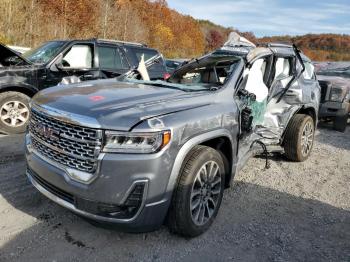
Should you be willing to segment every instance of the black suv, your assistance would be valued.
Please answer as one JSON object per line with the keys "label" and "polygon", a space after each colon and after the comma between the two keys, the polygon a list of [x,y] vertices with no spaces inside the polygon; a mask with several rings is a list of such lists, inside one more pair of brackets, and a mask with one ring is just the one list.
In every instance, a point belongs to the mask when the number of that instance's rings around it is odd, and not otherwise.
{"label": "black suv", "polygon": [[29,106],[29,100],[35,93],[42,89],[56,85],[62,82],[71,82],[69,79],[73,77],[81,81],[110,78],[117,77],[137,67],[143,55],[146,62],[155,58],[155,62],[148,65],[148,71],[150,79],[163,79],[166,69],[164,60],[162,56],[157,50],[149,48],[143,44],[124,42],[111,40],[89,39],[91,40],[60,40],[47,42],[35,49],[29,51],[21,56],[16,53],[5,46],[0,44],[0,131],[10,134],[24,132],[30,115]]}
{"label": "black suv", "polygon": [[345,132],[350,112],[350,62],[326,62],[324,63],[315,63],[316,71],[321,89],[321,97],[319,113],[319,118],[326,121],[333,121],[333,127],[335,131]]}

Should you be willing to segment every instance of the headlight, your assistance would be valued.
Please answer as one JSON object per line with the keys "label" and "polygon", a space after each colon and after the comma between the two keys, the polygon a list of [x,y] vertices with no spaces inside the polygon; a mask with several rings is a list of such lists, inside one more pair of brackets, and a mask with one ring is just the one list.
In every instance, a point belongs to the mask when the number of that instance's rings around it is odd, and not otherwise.
{"label": "headlight", "polygon": [[169,143],[171,138],[171,131],[151,132],[144,133],[134,132],[123,132],[105,131],[105,144],[103,150],[104,152],[125,153],[153,153],[159,151]]}
{"label": "headlight", "polygon": [[344,98],[344,96],[345,94],[343,89],[337,88],[332,88],[331,91],[331,95],[330,99],[331,101],[342,102]]}

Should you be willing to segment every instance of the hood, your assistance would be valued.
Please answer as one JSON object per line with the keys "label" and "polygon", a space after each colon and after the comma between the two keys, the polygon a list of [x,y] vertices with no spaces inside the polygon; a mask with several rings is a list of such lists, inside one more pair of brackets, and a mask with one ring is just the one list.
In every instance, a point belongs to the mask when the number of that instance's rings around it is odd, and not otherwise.
{"label": "hood", "polygon": [[28,65],[32,65],[32,63],[13,50],[9,48],[4,45],[0,44],[0,66],[12,66],[21,65],[19,66]]}
{"label": "hood", "polygon": [[327,76],[335,76],[347,78],[347,81],[349,77],[350,79],[350,62],[317,62],[319,63],[314,63],[315,67],[315,71],[318,76],[322,75]]}
{"label": "hood", "polygon": [[59,86],[43,90],[36,95],[33,99],[33,103],[34,107],[44,108],[49,111],[55,112],[54,114],[65,117],[74,122],[78,119],[81,125],[106,129],[128,131],[143,120],[159,116],[203,106],[210,104],[210,97],[208,92],[186,92],[179,90],[142,84],[123,82],[118,82],[114,79],[110,80],[101,80],[85,82],[66,86]]}

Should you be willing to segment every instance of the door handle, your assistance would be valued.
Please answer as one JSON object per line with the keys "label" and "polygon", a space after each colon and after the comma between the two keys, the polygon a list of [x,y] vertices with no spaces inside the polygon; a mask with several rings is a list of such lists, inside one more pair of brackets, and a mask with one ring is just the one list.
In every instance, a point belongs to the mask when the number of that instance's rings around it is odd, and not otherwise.
{"label": "door handle", "polygon": [[84,76],[84,78],[92,78],[94,76],[91,74],[86,74],[82,76]]}

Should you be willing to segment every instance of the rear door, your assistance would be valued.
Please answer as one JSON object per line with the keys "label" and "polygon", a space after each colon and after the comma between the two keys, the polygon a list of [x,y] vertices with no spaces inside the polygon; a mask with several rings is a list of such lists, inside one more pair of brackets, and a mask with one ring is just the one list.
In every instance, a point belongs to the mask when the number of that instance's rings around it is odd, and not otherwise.
{"label": "rear door", "polygon": [[270,137],[275,137],[276,139],[280,139],[291,117],[300,109],[301,105],[309,103],[311,100],[313,95],[311,91],[317,83],[312,78],[308,79],[305,79],[306,73],[304,62],[297,57],[296,50],[283,48],[283,51],[271,48],[274,50],[274,63],[270,80],[271,84],[265,116],[263,124],[262,123],[263,128],[259,130],[261,135],[266,135]]}
{"label": "rear door", "polygon": [[98,43],[98,53],[99,67],[103,74],[105,74],[107,78],[110,78],[119,76],[125,73],[125,72],[129,71],[130,67],[130,66],[127,60],[123,51],[118,46],[111,44],[104,44],[100,43],[99,45]]}

